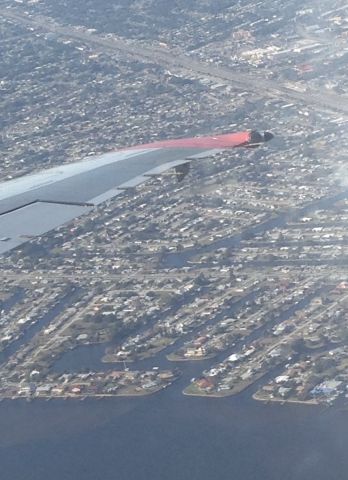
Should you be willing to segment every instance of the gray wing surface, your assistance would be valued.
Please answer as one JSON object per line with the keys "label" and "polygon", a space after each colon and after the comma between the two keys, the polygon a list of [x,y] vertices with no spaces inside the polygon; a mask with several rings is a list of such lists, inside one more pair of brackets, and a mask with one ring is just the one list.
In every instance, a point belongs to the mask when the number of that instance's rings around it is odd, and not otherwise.
{"label": "gray wing surface", "polygon": [[18,246],[32,238],[39,236],[70,221],[79,216],[89,212],[97,206],[121,193],[125,189],[137,186],[153,175],[160,175],[163,171],[186,163],[194,158],[214,154],[217,150],[182,148],[165,149],[161,148],[138,148],[113,152],[87,159],[74,163],[52,168],[41,172],[0,183],[0,255]]}

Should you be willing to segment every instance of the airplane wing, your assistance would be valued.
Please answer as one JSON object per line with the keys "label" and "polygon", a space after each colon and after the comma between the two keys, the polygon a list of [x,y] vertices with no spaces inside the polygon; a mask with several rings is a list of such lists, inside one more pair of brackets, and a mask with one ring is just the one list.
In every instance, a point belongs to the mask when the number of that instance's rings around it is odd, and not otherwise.
{"label": "airplane wing", "polygon": [[0,183],[0,255],[35,237],[43,234],[66,223],[79,216],[89,212],[98,205],[117,196],[126,189],[137,186],[150,177],[158,175],[169,169],[174,168],[179,182],[187,175],[189,164],[192,160],[208,156],[229,148],[254,146],[269,140],[273,135],[267,132],[263,135],[253,131],[205,137],[199,137],[161,141],[120,150],[93,157],[77,162],[53,168]]}

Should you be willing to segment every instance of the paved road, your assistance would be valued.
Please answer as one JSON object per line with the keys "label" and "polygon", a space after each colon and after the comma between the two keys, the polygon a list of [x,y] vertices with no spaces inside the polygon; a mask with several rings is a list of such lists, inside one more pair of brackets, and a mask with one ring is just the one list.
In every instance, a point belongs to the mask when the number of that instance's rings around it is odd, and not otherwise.
{"label": "paved road", "polygon": [[99,47],[105,52],[113,52],[120,51],[137,59],[159,65],[167,68],[184,70],[190,74],[196,73],[227,84],[233,84],[245,91],[256,92],[261,96],[275,98],[310,106],[320,110],[330,110],[348,116],[348,99],[336,94],[311,90],[303,92],[294,90],[285,84],[265,78],[260,75],[250,75],[233,71],[225,67],[210,64],[166,49],[145,47],[138,41],[129,41],[118,38],[104,38],[96,34],[80,31],[72,26],[63,26],[43,18],[23,15],[8,9],[0,9],[0,15],[5,18],[28,27],[54,33],[59,36],[80,41],[90,46]]}
{"label": "paved road", "polygon": [[227,271],[212,270],[211,268],[200,268],[197,273],[197,270],[189,272],[176,271],[163,273],[159,272],[130,272],[122,273],[96,272],[87,270],[68,272],[60,272],[52,270],[38,270],[30,272],[15,272],[11,270],[1,270],[0,275],[0,279],[29,280],[42,280],[51,279],[56,281],[61,279],[82,280],[86,280],[89,282],[94,279],[101,280],[111,280],[116,281],[118,280],[122,282],[134,280],[138,281],[143,280],[165,281],[181,279],[193,279],[202,272],[204,273],[211,274],[215,277],[224,278],[229,278],[231,272]]}

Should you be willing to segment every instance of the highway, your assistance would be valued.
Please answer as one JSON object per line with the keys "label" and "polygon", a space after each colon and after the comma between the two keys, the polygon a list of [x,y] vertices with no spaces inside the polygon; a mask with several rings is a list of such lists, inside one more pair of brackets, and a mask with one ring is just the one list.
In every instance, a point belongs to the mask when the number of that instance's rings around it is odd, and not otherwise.
{"label": "highway", "polygon": [[[87,282],[89,285],[98,283],[103,284],[113,284],[113,290],[120,293],[135,292],[139,293],[139,283],[145,280],[149,280],[153,283],[149,286],[142,285],[141,290],[144,294],[152,292],[176,294],[180,293],[181,288],[184,288],[188,281],[193,282],[197,276],[197,272],[190,272],[140,273],[115,274],[107,272],[84,271],[76,272],[43,271],[23,272],[15,272],[7,270],[2,270],[0,274],[0,279],[3,282],[14,282],[23,286],[41,285],[44,283],[75,283],[79,285],[83,285]],[[219,279],[227,281],[230,275],[229,272],[223,272],[213,271],[214,278],[219,277]],[[201,269],[199,273],[203,272],[211,275],[211,269]],[[127,282],[136,282],[128,286],[124,285],[125,278]],[[164,286],[160,285],[156,285],[156,282],[165,282]]]}
{"label": "highway", "polygon": [[97,34],[79,30],[72,26],[59,25],[52,19],[22,15],[9,9],[0,9],[0,14],[3,18],[13,21],[26,27],[55,34],[59,37],[76,40],[92,47],[100,49],[105,53],[121,52],[138,60],[152,63],[172,70],[179,69],[190,74],[195,73],[220,83],[232,84],[244,91],[248,91],[265,97],[281,99],[327,111],[336,112],[342,115],[348,115],[348,99],[339,95],[322,91],[313,91],[308,89],[304,92],[295,90],[290,86],[254,74],[250,75],[233,71],[225,67],[207,63],[182,54],[175,53],[166,48],[155,47],[151,48],[145,46],[139,41],[133,40],[129,41],[119,38],[105,38]]}

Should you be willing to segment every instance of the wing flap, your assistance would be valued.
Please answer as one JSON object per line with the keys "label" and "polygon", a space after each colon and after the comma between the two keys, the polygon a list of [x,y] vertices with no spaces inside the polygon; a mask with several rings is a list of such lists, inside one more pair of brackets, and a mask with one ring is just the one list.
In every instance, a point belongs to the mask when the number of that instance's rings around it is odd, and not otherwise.
{"label": "wing flap", "polygon": [[274,136],[267,131],[262,137],[256,132],[240,132],[207,137],[197,137],[185,139],[160,141],[151,144],[141,145],[100,155],[92,158],[86,158],[79,162],[64,165],[8,181],[0,183],[0,254],[12,249],[32,238],[43,234],[64,224],[81,215],[88,212],[98,205],[117,196],[127,189],[132,189],[144,182],[150,177],[161,175],[168,169],[174,168],[179,181],[183,180],[189,171],[189,163],[194,160],[210,157],[224,149],[251,145],[251,140],[259,140],[268,141]]}
{"label": "wing flap", "polygon": [[79,216],[89,212],[94,207],[87,205],[80,205],[64,203],[45,202],[37,201],[16,209],[10,212],[0,215],[0,254],[12,249],[34,237],[39,236]]}
{"label": "wing flap", "polygon": [[175,167],[176,176],[178,181],[178,182],[182,182],[184,179],[188,174],[190,170],[190,163],[188,162],[187,162]]}

